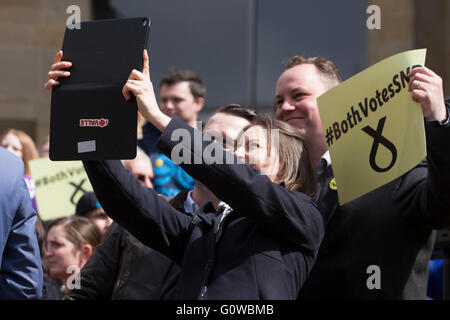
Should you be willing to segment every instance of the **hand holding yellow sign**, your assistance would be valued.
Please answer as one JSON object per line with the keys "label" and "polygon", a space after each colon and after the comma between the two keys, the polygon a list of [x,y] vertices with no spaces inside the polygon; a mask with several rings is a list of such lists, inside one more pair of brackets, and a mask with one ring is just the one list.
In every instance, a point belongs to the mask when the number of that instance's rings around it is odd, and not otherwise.
{"label": "hand holding yellow sign", "polygon": [[340,204],[342,205],[393,180],[413,168],[426,156],[425,137],[422,111],[419,105],[411,99],[411,95],[408,91],[409,73],[414,67],[425,65],[426,48],[400,53],[384,60],[368,68],[325,93],[318,98],[319,111],[332,162]]}
{"label": "hand holding yellow sign", "polygon": [[42,158],[30,161],[31,174],[35,184],[36,190],[36,201],[40,218],[44,220],[54,219],[74,214],[77,202],[85,192],[92,191],[92,187],[85,172],[83,165],[81,161],[74,161],[54,162],[47,158]]}

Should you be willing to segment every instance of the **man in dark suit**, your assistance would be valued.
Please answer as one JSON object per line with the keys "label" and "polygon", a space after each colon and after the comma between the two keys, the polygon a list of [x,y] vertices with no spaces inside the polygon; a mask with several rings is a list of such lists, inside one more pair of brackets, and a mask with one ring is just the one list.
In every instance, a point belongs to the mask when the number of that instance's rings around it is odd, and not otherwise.
{"label": "man in dark suit", "polygon": [[316,97],[342,82],[340,73],[331,61],[321,58],[306,58],[295,56],[288,60],[285,70],[278,80],[276,88],[276,117],[289,123],[305,134],[307,146],[310,152],[312,165],[317,168],[319,187],[316,200],[326,221],[326,233],[316,262],[299,298],[311,299],[426,299],[428,264],[433,248],[436,229],[450,226],[450,160],[448,146],[450,135],[448,107],[444,102],[441,78],[427,67],[415,68],[409,75],[409,90],[414,101],[420,103],[424,115],[428,158],[399,178],[342,206],[338,202],[336,187],[332,184],[333,174],[331,162],[318,110]]}
{"label": "man in dark suit", "polygon": [[40,299],[42,291],[43,276],[38,243],[35,230],[37,215],[33,209],[24,178],[24,166],[22,161],[10,152],[0,147],[0,269],[0,300],[7,299]]}

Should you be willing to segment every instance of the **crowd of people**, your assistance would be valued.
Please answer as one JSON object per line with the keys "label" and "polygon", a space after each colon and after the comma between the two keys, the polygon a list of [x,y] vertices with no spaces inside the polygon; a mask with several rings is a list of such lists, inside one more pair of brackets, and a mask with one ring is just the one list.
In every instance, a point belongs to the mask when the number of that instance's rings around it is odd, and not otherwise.
{"label": "crowd of people", "polygon": [[[328,299],[426,299],[429,263],[433,251],[436,229],[450,227],[450,163],[446,142],[450,138],[449,101],[444,100],[441,77],[426,67],[415,68],[408,74],[410,95],[422,108],[426,130],[427,158],[399,178],[344,205],[339,205],[336,188],[329,187],[334,175],[318,109],[317,97],[343,82],[340,72],[332,62],[323,58],[294,56],[289,59],[276,84],[273,115],[258,114],[251,107],[235,104],[222,106],[203,124],[197,120],[206,98],[206,86],[197,74],[189,70],[171,69],[160,81],[158,103],[150,77],[148,53],[144,49],[142,70],[132,70],[122,90],[124,99],[136,98],[140,117],[145,118],[135,158],[130,160],[82,161],[94,191],[81,197],[72,216],[43,222],[38,217],[33,181],[28,162],[40,156],[48,156],[49,140],[45,141],[38,152],[33,140],[23,131],[10,129],[0,135],[1,182],[0,187],[1,228],[0,241],[0,299],[59,299],[76,300],[99,299],[203,300]],[[49,91],[59,84],[57,77],[70,77],[71,63],[63,60],[59,50],[44,86]],[[171,157],[181,144],[183,148],[181,163]],[[192,139],[184,140],[173,132],[181,129]],[[199,149],[194,142],[199,135],[202,143]],[[378,277],[371,277],[370,269],[378,273]]]}

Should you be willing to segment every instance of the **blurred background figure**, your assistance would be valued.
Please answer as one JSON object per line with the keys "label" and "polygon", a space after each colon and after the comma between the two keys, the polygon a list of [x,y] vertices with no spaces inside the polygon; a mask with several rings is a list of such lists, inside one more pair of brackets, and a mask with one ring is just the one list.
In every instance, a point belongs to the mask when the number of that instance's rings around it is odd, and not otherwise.
{"label": "blurred background figure", "polygon": [[[101,233],[103,235],[111,225],[113,221],[104,211],[97,199],[94,192],[86,192],[80,199],[77,204],[75,214],[77,216],[85,217],[97,226]],[[142,185],[149,188],[153,188],[154,174],[150,159],[141,148],[137,147],[136,158],[123,161],[125,167],[132,173],[134,177],[140,181]]]}
{"label": "blurred background figure", "polygon": [[96,225],[90,222],[87,218],[76,216],[72,216],[67,218],[62,218],[55,221],[50,225],[46,236],[45,251],[46,262],[51,276],[63,282],[57,299],[61,299],[68,288],[72,285],[79,285],[73,275],[79,271],[87,261],[101,240],[101,234]]}
{"label": "blurred background figure", "polygon": [[111,225],[113,221],[109,216],[107,216],[97,199],[94,192],[86,192],[79,200],[76,207],[75,215],[78,216],[87,218],[91,222],[96,225],[102,236]]}
{"label": "blurred background figure", "polygon": [[[176,117],[193,127],[196,127],[199,113],[202,109],[205,102],[206,88],[202,80],[195,72],[185,69],[171,69],[162,78],[159,85],[160,105],[161,111],[170,117]],[[150,156],[155,172],[154,190],[158,193],[170,197],[176,196],[180,191],[185,189],[192,190],[194,187],[194,179],[187,174],[182,168],[176,165],[167,157],[156,149],[154,145],[161,133],[148,121],[142,128],[143,139],[138,140],[138,145]]]}
{"label": "blurred background figure", "polygon": [[16,157],[9,152],[0,147],[0,300],[7,299],[40,299],[42,292],[42,271],[38,243],[35,230],[36,220],[36,214],[31,207],[31,203],[25,183],[23,179],[24,168],[22,162]]}
{"label": "blurred background figure", "polygon": [[[444,290],[444,259],[434,259],[429,261],[429,270],[427,286],[427,300],[443,300]],[[446,286],[448,285],[446,282]]]}
{"label": "blurred background figure", "polygon": [[49,157],[49,136],[46,136],[45,140],[43,142],[40,146],[38,152],[39,158],[42,158]]}
{"label": "blurred background figure", "polygon": [[[123,300],[139,300],[143,299],[156,300],[166,300],[175,298],[175,290],[179,274],[179,267],[160,253],[143,244],[118,224],[114,222],[104,235],[101,243],[84,267],[80,270],[81,287],[68,291],[65,299],[74,300],[96,300],[100,299]],[[122,161],[125,167],[140,183],[144,187],[153,188],[154,174],[150,158],[138,146],[135,159]],[[188,191],[182,191],[170,202],[181,210]]]}
{"label": "blurred background figure", "polygon": [[[43,274],[43,287],[41,299],[44,300],[55,300],[60,299],[61,295],[60,289],[63,283],[58,279],[51,277],[47,264],[45,255],[46,229],[42,220],[38,218],[35,227],[36,235],[38,243]],[[52,220],[47,223],[51,224]]]}
{"label": "blurred background figure", "polygon": [[147,154],[139,147],[137,147],[136,157],[133,159],[123,161],[124,166],[132,173],[135,178],[139,180],[144,187],[153,188],[153,183],[155,178],[153,168],[151,162],[151,160]]}
{"label": "blurred background figure", "polygon": [[[38,158],[38,152],[35,144],[31,137],[28,134],[21,130],[13,129],[8,129],[1,134],[0,135],[0,145],[22,160],[24,167],[24,178],[31,201],[32,207],[36,213],[38,212],[37,208],[35,187],[34,182],[31,176],[29,161]],[[44,287],[43,296],[48,294],[52,295],[52,286],[48,284],[52,282],[48,274],[48,270],[44,255],[44,245],[46,232],[43,223],[37,214],[35,226],[35,230],[39,248],[43,274]]]}
{"label": "blurred background figure", "polygon": [[0,134],[0,145],[17,156],[17,157],[21,158],[24,164],[25,170],[24,178],[26,182],[32,203],[33,209],[37,212],[36,198],[35,191],[35,187],[34,183],[32,179],[29,165],[29,161],[38,158],[38,154],[36,146],[34,142],[30,136],[23,131],[14,129],[9,129]]}

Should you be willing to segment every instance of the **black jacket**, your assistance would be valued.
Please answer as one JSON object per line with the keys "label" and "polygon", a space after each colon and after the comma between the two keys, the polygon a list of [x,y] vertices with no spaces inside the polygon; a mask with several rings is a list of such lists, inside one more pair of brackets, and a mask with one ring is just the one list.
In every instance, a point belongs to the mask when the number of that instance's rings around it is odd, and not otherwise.
{"label": "black jacket", "polygon": [[[120,161],[84,161],[85,168],[99,201],[110,216],[140,240],[181,264],[182,268],[178,290],[178,298],[185,299],[295,299],[313,264],[324,232],[323,219],[312,199],[301,193],[289,191],[282,186],[271,182],[269,178],[241,163],[233,165],[221,164],[206,165],[204,156],[206,147],[215,142],[205,138],[200,148],[194,148],[194,139],[182,139],[171,141],[173,130],[182,128],[194,138],[194,129],[174,117],[158,141],[156,146],[169,157],[175,145],[183,146],[185,154],[192,163],[201,159],[203,164],[183,164],[182,166],[190,175],[204,184],[218,197],[230,205],[235,210],[221,222],[221,215],[214,212],[211,204],[205,205],[193,219],[177,211],[149,189],[143,188],[124,168]],[[197,130],[195,135],[202,136]]]}
{"label": "black jacket", "polygon": [[[426,122],[427,159],[399,178],[361,197],[342,206],[338,205],[337,192],[328,186],[333,176],[332,170],[328,172],[318,203],[321,211],[329,221],[326,228],[326,233],[315,265],[302,291],[300,298],[307,299],[426,299],[428,264],[432,253],[435,236],[433,229],[448,227],[450,223],[450,159],[449,154],[450,126],[441,127],[435,122]],[[380,288],[373,287],[375,272],[370,266],[379,266]]]}
{"label": "black jacket", "polygon": [[[180,267],[165,256],[143,244],[118,224],[114,222],[105,234],[101,243],[80,271],[80,288],[73,289],[67,293],[65,299],[76,300],[96,300],[101,299],[124,300],[163,300],[174,299],[176,295],[176,286],[180,272]],[[188,191],[179,192],[169,203],[181,212],[184,212],[184,204]]]}

